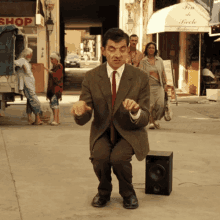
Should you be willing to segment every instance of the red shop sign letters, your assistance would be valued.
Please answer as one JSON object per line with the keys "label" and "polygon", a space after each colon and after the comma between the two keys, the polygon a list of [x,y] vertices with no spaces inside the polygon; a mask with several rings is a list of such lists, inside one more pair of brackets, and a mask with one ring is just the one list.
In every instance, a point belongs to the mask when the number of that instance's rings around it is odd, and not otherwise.
{"label": "red shop sign letters", "polygon": [[35,26],[35,17],[0,17],[0,25],[11,25],[9,24],[20,26],[18,27],[25,26]]}

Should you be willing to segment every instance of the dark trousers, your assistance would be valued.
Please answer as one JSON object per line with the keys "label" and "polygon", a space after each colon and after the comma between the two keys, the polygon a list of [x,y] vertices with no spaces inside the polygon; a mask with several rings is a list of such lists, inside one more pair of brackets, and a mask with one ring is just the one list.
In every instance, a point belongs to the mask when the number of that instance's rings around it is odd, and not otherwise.
{"label": "dark trousers", "polygon": [[111,194],[112,188],[111,179],[112,181],[111,174],[111,166],[113,169],[113,171],[117,178],[119,182],[119,192],[122,197],[127,197],[135,193],[132,183],[132,166],[130,162],[134,153],[133,149],[129,143],[117,132],[117,141],[114,146],[110,141],[110,134],[109,129],[96,141],[90,160],[91,159],[95,173],[99,180],[98,193],[99,191],[100,196],[109,197]]}

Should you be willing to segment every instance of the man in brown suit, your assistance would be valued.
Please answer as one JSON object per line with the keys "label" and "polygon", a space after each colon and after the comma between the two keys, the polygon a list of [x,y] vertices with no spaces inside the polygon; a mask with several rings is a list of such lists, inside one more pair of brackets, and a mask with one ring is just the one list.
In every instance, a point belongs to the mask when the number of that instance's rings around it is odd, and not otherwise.
{"label": "man in brown suit", "polygon": [[93,198],[92,205],[95,207],[103,207],[110,199],[112,189],[111,178],[111,166],[119,182],[119,192],[123,199],[123,207],[129,209],[133,209],[138,207],[138,201],[132,183],[132,167],[130,162],[134,153],[139,161],[143,160],[147,155],[149,151],[149,146],[147,132],[145,128],[149,121],[149,100],[150,94],[149,81],[149,77],[147,73],[126,63],[127,52],[129,43],[129,36],[121,30],[116,28],[112,28],[106,32],[103,39],[102,54],[106,56],[107,62],[87,72],[82,84],[82,92],[80,96],[80,100],[73,105],[72,110],[76,123],[80,125],[86,124],[91,118],[94,110],[94,118],[91,126],[90,143],[90,157],[95,173],[99,179],[98,194]]}

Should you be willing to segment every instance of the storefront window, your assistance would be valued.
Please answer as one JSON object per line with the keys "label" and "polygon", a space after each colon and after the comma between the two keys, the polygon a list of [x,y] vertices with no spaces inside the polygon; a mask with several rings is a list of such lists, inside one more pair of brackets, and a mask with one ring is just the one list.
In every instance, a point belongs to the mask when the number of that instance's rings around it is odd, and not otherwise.
{"label": "storefront window", "polygon": [[37,27],[23,27],[23,29],[21,31],[25,34],[36,34],[37,36]]}
{"label": "storefront window", "polygon": [[20,30],[26,35],[27,41],[27,47],[30,47],[33,51],[33,55],[32,59],[30,63],[37,63],[37,27],[24,27]]}
{"label": "storefront window", "polygon": [[188,47],[188,48],[187,65],[190,66],[193,60],[194,61],[199,61],[199,34],[191,34],[191,33],[187,35]]}

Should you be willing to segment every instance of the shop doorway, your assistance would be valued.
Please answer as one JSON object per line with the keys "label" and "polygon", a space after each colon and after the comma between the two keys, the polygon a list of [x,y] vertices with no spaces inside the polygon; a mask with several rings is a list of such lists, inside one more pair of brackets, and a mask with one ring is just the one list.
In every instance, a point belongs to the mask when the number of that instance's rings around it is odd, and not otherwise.
{"label": "shop doorway", "polygon": [[174,73],[175,79],[174,78],[176,88],[178,87],[179,69],[179,33],[177,32],[166,32],[164,33],[160,33],[159,36],[159,57],[160,55],[163,60],[172,60],[173,64]]}
{"label": "shop doorway", "polygon": [[[73,0],[66,0],[64,1],[60,1],[60,48],[61,62],[65,67],[66,63],[66,57],[71,53],[77,55],[80,60],[80,64],[76,65],[78,69],[72,70],[67,73],[67,69],[64,68],[64,89],[67,84],[71,85],[70,81],[76,81],[69,78],[74,75],[81,75],[83,76],[85,71],[79,71],[85,66],[85,62],[91,62],[95,63],[99,62],[103,63],[107,60],[101,54],[101,46],[102,38],[108,29],[115,27],[119,27],[119,0],[106,1],[100,0]],[[75,32],[72,43],[69,37],[69,33],[74,30]],[[97,28],[98,33],[94,32],[94,28]],[[73,71],[78,71],[77,74],[72,74]],[[83,77],[80,78],[82,82]],[[74,40],[74,37],[78,39]]]}
{"label": "shop doorway", "polygon": [[[60,48],[61,60],[64,64],[65,54],[65,28],[68,26],[74,29],[87,29],[91,27],[101,27],[101,36],[103,36],[108,29],[115,27],[119,27],[119,0],[112,0],[111,2],[100,0],[84,0],[83,2],[80,0],[67,0],[63,1],[60,1]],[[102,62],[107,61],[103,56]]]}

